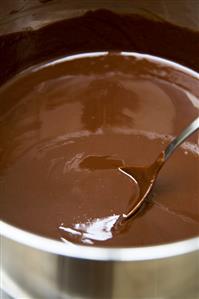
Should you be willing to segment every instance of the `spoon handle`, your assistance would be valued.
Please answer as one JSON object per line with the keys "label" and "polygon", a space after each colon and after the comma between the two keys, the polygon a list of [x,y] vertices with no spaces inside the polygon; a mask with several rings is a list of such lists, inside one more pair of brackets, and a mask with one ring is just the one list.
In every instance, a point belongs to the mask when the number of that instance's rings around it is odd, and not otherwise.
{"label": "spoon handle", "polygon": [[181,134],[172,141],[167,147],[164,152],[164,160],[166,161],[170,156],[176,148],[177,147],[186,139],[198,129],[199,129],[199,117],[197,117],[190,125],[183,130]]}

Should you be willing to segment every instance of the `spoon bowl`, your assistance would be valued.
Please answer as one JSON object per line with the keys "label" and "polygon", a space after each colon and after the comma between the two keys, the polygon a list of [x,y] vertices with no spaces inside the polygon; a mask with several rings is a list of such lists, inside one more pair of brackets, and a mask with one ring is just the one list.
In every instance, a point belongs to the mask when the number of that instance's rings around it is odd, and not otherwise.
{"label": "spoon bowl", "polygon": [[127,211],[127,213],[122,214],[120,218],[121,222],[127,220],[135,214],[145,201],[148,195],[152,189],[156,181],[158,174],[160,170],[167,160],[178,146],[182,143],[192,134],[199,128],[199,116],[190,124],[185,128],[181,134],[174,139],[169,144],[165,150],[161,152],[157,159],[154,162],[154,163],[147,167],[135,167],[131,166],[123,167],[119,168],[120,171],[131,178],[138,186],[139,192],[136,198],[133,199],[130,203],[130,207]]}

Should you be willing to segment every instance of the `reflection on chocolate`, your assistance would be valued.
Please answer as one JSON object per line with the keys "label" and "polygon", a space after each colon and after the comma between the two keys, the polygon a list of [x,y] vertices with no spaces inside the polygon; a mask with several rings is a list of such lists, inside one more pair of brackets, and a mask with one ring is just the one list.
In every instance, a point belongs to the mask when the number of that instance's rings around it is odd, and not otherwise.
{"label": "reflection on chocolate", "polygon": [[[125,211],[133,198],[137,196],[138,188],[133,181],[118,170],[118,166],[133,165],[150,165],[173,136],[177,134],[198,114],[197,103],[193,101],[194,95],[180,86],[169,83],[174,71],[171,66],[158,62],[154,59],[135,55],[131,56],[111,53],[94,53],[87,57],[83,55],[62,59],[30,69],[15,78],[0,89],[1,106],[0,115],[0,134],[1,138],[0,157],[0,170],[1,218],[9,223],[32,232],[65,241],[102,246],[141,246],[176,241],[195,236],[199,234],[198,189],[198,155],[197,136],[194,136],[177,151],[161,171],[157,184],[145,209],[141,210],[128,226],[119,233],[112,235],[112,228],[119,215]],[[159,78],[160,71],[164,76]]]}
{"label": "reflection on chocolate", "polygon": [[91,169],[89,170],[106,169],[116,169],[122,166],[123,166],[124,162],[120,160],[114,159],[109,156],[87,156],[82,162],[81,160],[80,167],[82,168]]}

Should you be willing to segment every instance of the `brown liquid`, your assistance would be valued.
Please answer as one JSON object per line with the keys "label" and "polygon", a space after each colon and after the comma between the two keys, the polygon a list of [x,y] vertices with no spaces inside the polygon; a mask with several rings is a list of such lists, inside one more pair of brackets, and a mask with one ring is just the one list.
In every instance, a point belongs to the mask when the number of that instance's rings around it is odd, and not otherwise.
{"label": "brown liquid", "polygon": [[[0,116],[1,124],[0,128],[1,142],[0,177],[1,211],[2,219],[14,225],[32,232],[54,238],[86,244],[95,244],[101,246],[138,246],[170,242],[195,236],[199,234],[198,148],[191,143],[187,143],[177,151],[161,171],[156,186],[147,204],[120,233],[113,234],[112,229],[120,214],[124,212],[138,191],[137,186],[132,180],[119,171],[117,167],[129,165],[150,165],[172,137],[177,134],[198,114],[198,110],[192,104],[186,91],[182,88],[168,82],[173,73],[173,68],[156,63],[151,59],[122,56],[118,54],[110,54],[104,56],[76,59],[29,70],[0,89],[0,96],[4,104]],[[161,79],[156,76],[157,70],[165,73],[165,80]],[[192,136],[191,141],[195,143],[196,136]]]}
{"label": "brown liquid", "polygon": [[160,170],[166,161],[164,151],[162,151],[155,161],[150,165],[148,166],[139,166],[133,167],[135,166],[120,167],[119,170],[126,175],[132,179],[137,185],[138,189],[137,196],[133,198],[132,197],[131,203],[132,202],[130,207],[127,212],[122,214],[118,222],[125,224],[125,222],[135,215],[135,213],[139,210],[146,200],[155,184],[156,181]]}

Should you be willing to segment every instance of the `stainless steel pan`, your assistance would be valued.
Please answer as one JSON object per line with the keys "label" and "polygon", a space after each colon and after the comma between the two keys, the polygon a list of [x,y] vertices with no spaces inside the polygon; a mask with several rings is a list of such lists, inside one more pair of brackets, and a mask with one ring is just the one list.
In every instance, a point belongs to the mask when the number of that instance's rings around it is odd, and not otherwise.
{"label": "stainless steel pan", "polygon": [[[2,276],[1,280],[2,298],[6,298],[6,292],[13,298],[26,299],[59,299],[71,298],[86,299],[90,298],[151,299],[197,299],[199,295],[199,237],[175,243],[158,246],[137,248],[110,249],[75,246],[67,246],[63,243],[34,235],[21,230],[2,222],[0,226],[1,234],[1,258]],[[150,15],[155,18],[163,18],[179,25],[199,30],[199,0],[192,0],[160,1],[156,0],[124,1],[45,1],[32,0],[28,1],[16,0],[0,0],[0,34],[23,30],[34,30],[54,21],[79,15],[90,9],[106,8],[121,12],[133,12]]]}

